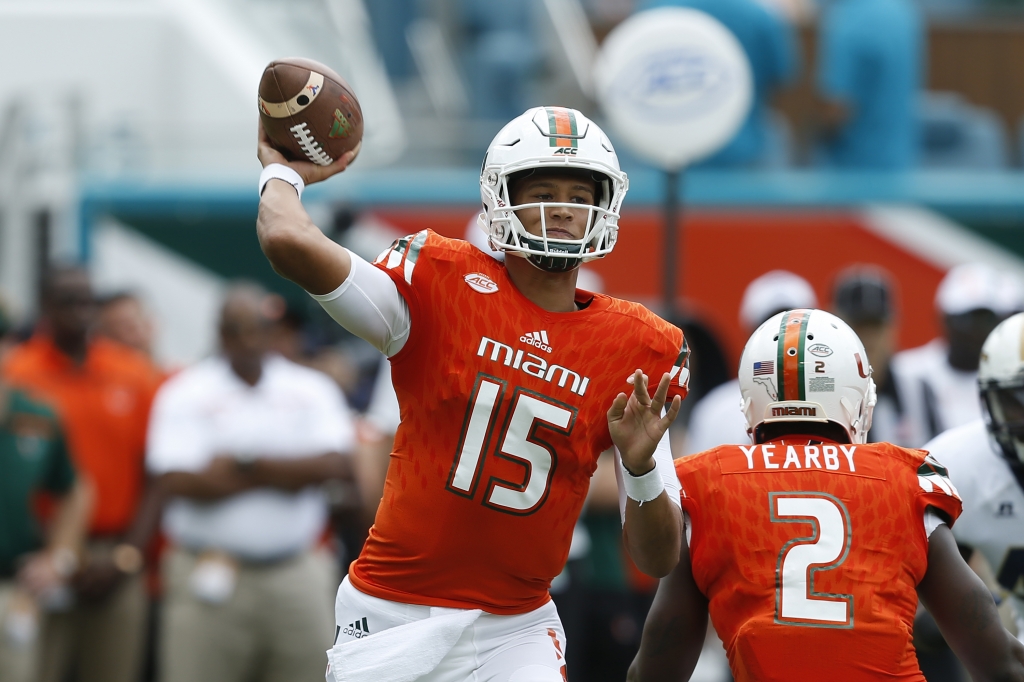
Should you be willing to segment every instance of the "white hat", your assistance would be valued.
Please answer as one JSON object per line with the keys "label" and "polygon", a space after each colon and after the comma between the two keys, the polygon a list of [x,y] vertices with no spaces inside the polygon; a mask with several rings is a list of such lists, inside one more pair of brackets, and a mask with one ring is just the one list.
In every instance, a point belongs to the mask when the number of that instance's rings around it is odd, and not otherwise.
{"label": "white hat", "polygon": [[940,284],[936,293],[935,305],[943,314],[956,315],[979,309],[987,309],[1002,315],[1021,310],[1024,305],[1024,292],[1018,279],[1009,273],[1002,272],[985,263],[971,263],[956,266],[949,271]]}
{"label": "white hat", "polygon": [[775,270],[762,275],[751,282],[745,290],[740,309],[740,320],[746,329],[753,330],[768,318],[781,311],[794,309],[817,308],[817,297],[812,287],[805,279],[793,273],[782,270]]}

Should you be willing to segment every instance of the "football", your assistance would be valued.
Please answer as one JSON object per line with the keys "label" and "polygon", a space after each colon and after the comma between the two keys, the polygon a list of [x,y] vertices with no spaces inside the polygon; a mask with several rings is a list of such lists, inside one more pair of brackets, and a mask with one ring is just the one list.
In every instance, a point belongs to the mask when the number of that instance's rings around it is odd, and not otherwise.
{"label": "football", "polygon": [[291,160],[307,160],[325,167],[359,145],[363,134],[363,117],[358,100],[345,80],[327,66],[312,60],[300,58],[274,60],[265,69],[259,85],[258,102],[261,119],[268,136],[278,150]]}

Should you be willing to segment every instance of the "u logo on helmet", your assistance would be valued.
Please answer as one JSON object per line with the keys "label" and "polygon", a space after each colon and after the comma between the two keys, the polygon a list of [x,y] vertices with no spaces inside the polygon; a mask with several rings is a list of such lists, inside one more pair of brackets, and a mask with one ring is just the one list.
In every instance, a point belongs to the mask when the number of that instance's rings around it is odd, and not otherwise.
{"label": "u logo on helmet", "polygon": [[863,378],[868,378],[870,374],[865,371],[862,359],[859,353],[854,353],[859,375]]}

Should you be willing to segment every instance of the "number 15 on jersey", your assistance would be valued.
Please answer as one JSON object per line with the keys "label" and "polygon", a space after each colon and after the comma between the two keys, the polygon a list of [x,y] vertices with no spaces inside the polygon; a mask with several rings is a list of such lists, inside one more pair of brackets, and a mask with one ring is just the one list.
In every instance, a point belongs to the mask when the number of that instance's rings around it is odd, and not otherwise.
{"label": "number 15 on jersey", "polygon": [[484,493],[483,505],[499,511],[519,515],[531,514],[544,504],[557,463],[557,452],[537,434],[540,429],[549,430],[566,436],[570,435],[577,416],[577,409],[523,388],[515,388],[499,432],[500,408],[508,383],[493,376],[480,374],[471,397],[457,451],[447,485],[449,491],[464,497],[474,497],[486,453],[491,445],[492,434],[500,433],[496,456],[515,462],[525,468],[522,482],[491,478]]}

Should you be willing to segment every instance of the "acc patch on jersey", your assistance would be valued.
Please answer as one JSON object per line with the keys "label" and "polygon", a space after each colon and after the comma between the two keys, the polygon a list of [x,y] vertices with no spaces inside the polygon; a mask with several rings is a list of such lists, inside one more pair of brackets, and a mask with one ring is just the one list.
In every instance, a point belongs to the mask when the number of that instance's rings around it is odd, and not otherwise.
{"label": "acc patch on jersey", "polygon": [[465,275],[464,280],[473,290],[483,294],[490,294],[498,291],[498,286],[495,282],[485,275],[480,273],[472,273]]}

